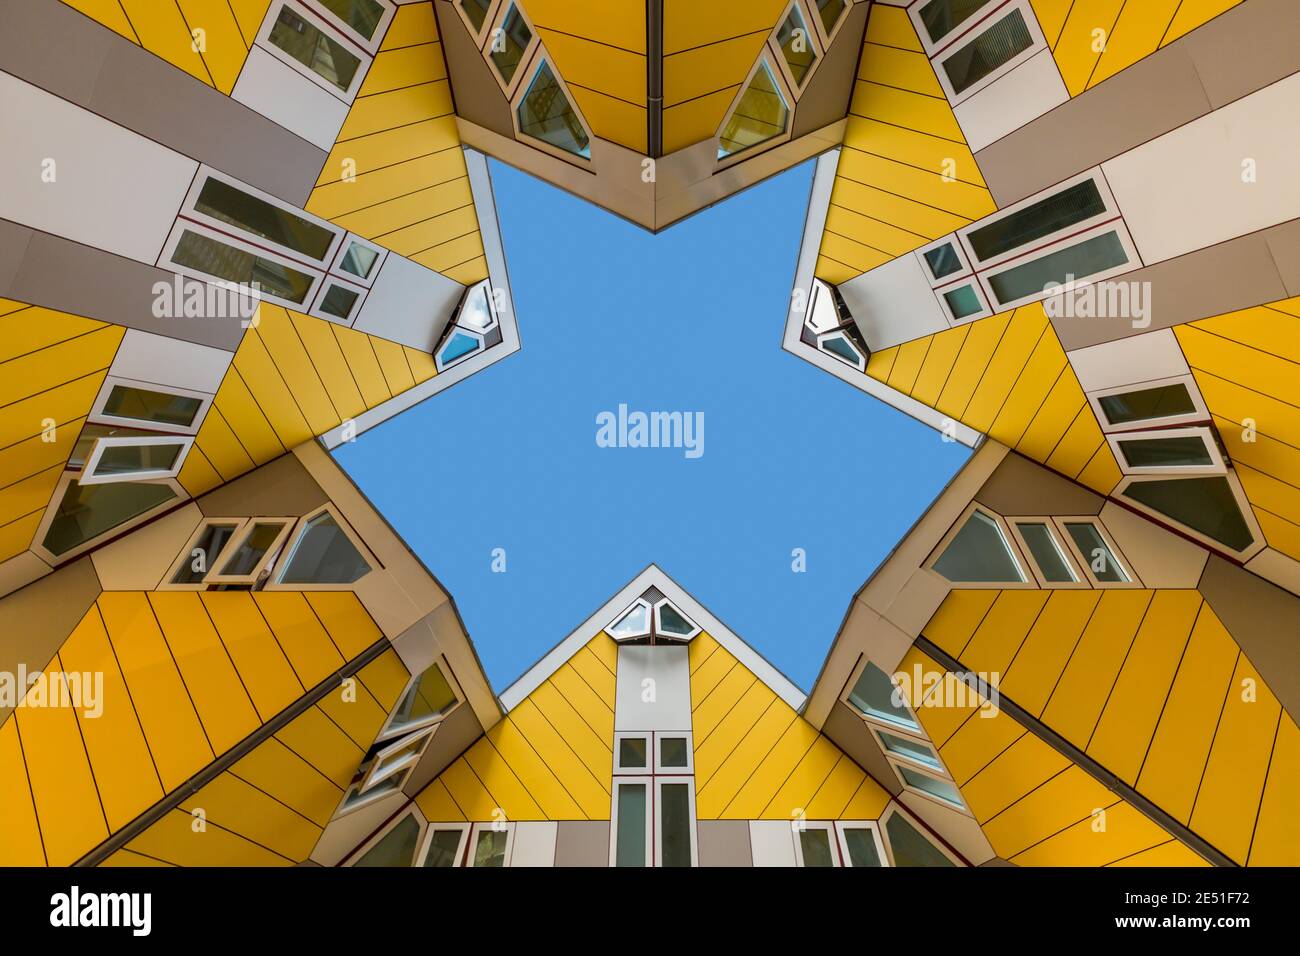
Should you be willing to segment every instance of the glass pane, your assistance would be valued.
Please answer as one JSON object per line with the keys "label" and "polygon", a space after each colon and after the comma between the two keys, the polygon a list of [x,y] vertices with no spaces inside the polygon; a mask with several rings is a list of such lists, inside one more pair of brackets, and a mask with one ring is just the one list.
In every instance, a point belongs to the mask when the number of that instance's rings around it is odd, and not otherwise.
{"label": "glass pane", "polygon": [[893,753],[908,757],[936,768],[941,768],[942,764],[932,749],[925,744],[884,731],[880,731],[879,735],[887,750]]}
{"label": "glass pane", "polygon": [[457,703],[457,697],[437,664],[433,664],[418,676],[399,704],[389,728],[391,730],[400,730],[444,713]]}
{"label": "glass pane", "polygon": [[1110,424],[1116,425],[1195,413],[1197,410],[1185,383],[1172,384],[1102,397],[1098,400],[1104,414]]}
{"label": "glass pane", "polygon": [[107,447],[102,453],[94,470],[95,476],[122,475],[145,471],[172,471],[184,447],[178,443],[168,444],[128,445],[115,445]]}
{"label": "glass pane", "polygon": [[203,403],[203,399],[148,390],[129,386],[115,385],[111,389],[103,409],[103,414],[114,417],[131,419],[181,427],[191,427]]}
{"label": "glass pane", "polygon": [[935,42],[947,35],[991,0],[932,0],[920,8],[920,16],[930,40]]}
{"label": "glass pane", "polygon": [[967,237],[978,260],[984,261],[1048,236],[1105,212],[1105,204],[1094,181],[1087,179],[1062,191],[1039,200],[994,222],[971,231]]}
{"label": "glass pane", "polygon": [[368,277],[379,256],[378,252],[357,242],[352,242],[340,262],[341,269],[363,279]]}
{"label": "glass pane", "polygon": [[209,525],[202,533],[172,579],[172,583],[183,584],[200,583],[236,529],[237,525],[226,524],[224,525]]}
{"label": "glass pane", "polygon": [[861,367],[863,363],[862,357],[853,345],[842,335],[828,336],[821,341],[821,347],[825,350],[848,362],[856,367]]}
{"label": "glass pane", "polygon": [[427,868],[444,868],[457,866],[457,851],[460,845],[462,831],[456,830],[435,830],[431,838],[423,864]]}
{"label": "glass pane", "polygon": [[358,867],[411,867],[416,848],[420,826],[413,815],[408,815],[353,864]]}
{"label": "glass pane", "polygon": [[321,4],[359,33],[362,37],[368,40],[372,38],[384,13],[384,7],[374,0],[318,0]]}
{"label": "glass pane", "polygon": [[359,292],[351,290],[336,284],[329,287],[322,299],[319,309],[324,312],[345,320],[349,319],[359,297]]}
{"label": "glass pane", "polygon": [[961,286],[954,290],[944,293],[944,298],[955,321],[982,311],[984,307],[978,295],[973,286],[968,284]]}
{"label": "glass pane", "polygon": [[196,211],[233,226],[256,237],[263,238],[314,259],[323,260],[334,240],[335,233],[317,224],[215,178],[209,177],[202,188],[195,204]]}
{"label": "glass pane", "polygon": [[1059,250],[991,277],[988,282],[1000,304],[1028,296],[1042,294],[1050,284],[1062,285],[1077,279],[1081,280],[1129,262],[1128,256],[1117,233],[1109,232]]}
{"label": "glass pane", "polygon": [[844,841],[847,848],[850,866],[857,867],[879,867],[883,866],[873,834],[868,828],[845,828],[844,833]]}
{"label": "glass pane", "polygon": [[799,832],[799,836],[804,867],[834,867],[834,861],[830,844],[830,832],[823,829],[805,829]]}
{"label": "glass pane", "polygon": [[954,804],[962,805],[961,796],[956,786],[949,781],[933,777],[898,764],[898,769],[904,779],[908,784],[917,789]]}
{"label": "glass pane", "polygon": [[501,27],[494,31],[490,51],[491,58],[506,83],[510,83],[532,38],[532,34],[517,7],[512,5]]}
{"label": "glass pane", "polygon": [[646,819],[647,805],[646,784],[618,784],[617,832],[616,837],[615,865],[619,867],[643,867],[647,865],[646,852]]}
{"label": "glass pane", "polygon": [[913,729],[919,729],[909,710],[896,695],[896,690],[889,676],[874,664],[868,663],[847,698],[862,714]]}
{"label": "glass pane", "polygon": [[292,550],[279,580],[285,583],[303,584],[307,583],[340,584],[352,583],[370,571],[370,567],[331,514],[326,511],[308,521]]}
{"label": "glass pane", "polygon": [[269,36],[270,42],[343,92],[348,90],[361,64],[360,59],[351,53],[341,44],[324,33],[314,25],[285,5],[280,11]]}
{"label": "glass pane", "polygon": [[646,605],[637,604],[626,612],[623,616],[608,629],[608,633],[615,637],[634,636],[649,633],[649,620],[650,610]]}
{"label": "glass pane", "polygon": [[175,498],[177,493],[168,485],[126,482],[83,486],[73,480],[68,486],[43,541],[43,547],[55,555],[61,555]]}
{"label": "glass pane", "polygon": [[790,9],[789,15],[778,30],[777,42],[788,65],[797,87],[802,87],[804,79],[816,58],[811,40],[799,6],[797,4]]}
{"label": "glass pane", "polygon": [[661,863],[663,867],[688,867],[692,866],[691,853],[692,825],[689,801],[689,783],[665,783],[660,785]]}
{"label": "glass pane", "polygon": [[533,78],[526,94],[518,109],[518,117],[521,133],[538,139],[558,148],[584,158],[590,159],[590,146],[587,134],[547,62],[543,61]]}
{"label": "glass pane", "polygon": [[952,582],[977,583],[1023,582],[1025,578],[997,522],[983,512],[974,511],[934,565],[933,569]]}
{"label": "glass pane", "polygon": [[[83,467],[99,438],[116,437],[152,437],[156,434],[150,431],[123,426],[104,425],[91,423],[84,426],[68,459],[67,468],[75,470]],[[108,401],[113,401],[112,392]]]}
{"label": "glass pane", "polygon": [[1012,14],[1003,18],[943,62],[943,67],[956,93],[960,94],[1030,47],[1033,41],[1020,10],[1015,10]]}
{"label": "glass pane", "polygon": [[1069,561],[1062,552],[1054,534],[1045,523],[1018,523],[1017,527],[1046,582],[1074,582],[1078,580]]}
{"label": "glass pane", "polygon": [[943,245],[927,251],[924,256],[933,276],[936,280],[962,270],[962,262],[954,247],[950,242]]}
{"label": "glass pane", "polygon": [[1192,435],[1163,438],[1132,438],[1118,439],[1117,443],[1126,462],[1131,467],[1155,467],[1208,466],[1214,463],[1203,438]]}
{"label": "glass pane", "polygon": [[895,866],[902,867],[956,867],[955,863],[939,850],[908,821],[901,813],[895,812],[890,817],[885,827],[893,857]]}
{"label": "glass pane", "polygon": [[620,739],[619,760],[619,768],[646,768],[647,762],[646,739],[639,737],[625,737]]}
{"label": "glass pane", "polygon": [[660,763],[663,768],[684,768],[688,766],[688,751],[686,738],[681,737],[665,737],[659,739],[660,749]]}
{"label": "glass pane", "polygon": [[444,366],[449,365],[475,352],[481,348],[482,344],[479,340],[472,336],[459,331],[455,331],[444,346],[438,356],[439,360]]}
{"label": "glass pane", "polygon": [[313,282],[312,276],[278,262],[235,247],[203,235],[185,230],[172,255],[172,262],[229,282],[247,286],[257,283],[260,291],[300,304],[304,302]]}
{"label": "glass pane", "polygon": [[457,323],[474,329],[480,332],[485,332],[493,326],[495,320],[488,299],[489,290],[487,282],[481,282],[468,291],[464,302],[456,318]]}
{"label": "glass pane", "polygon": [[670,604],[663,604],[658,607],[658,630],[664,634],[682,636],[691,634],[696,628]]}
{"label": "glass pane", "polygon": [[491,4],[492,0],[460,0],[460,5],[477,31],[481,31],[485,21],[486,15]]}
{"label": "glass pane", "polygon": [[777,86],[768,64],[765,60],[758,69],[721,134],[718,155],[719,160],[782,134],[788,125],[789,110]]}
{"label": "glass pane", "polygon": [[832,32],[846,8],[845,0],[816,0],[816,4],[820,17],[828,35]]}
{"label": "glass pane", "polygon": [[1237,503],[1231,487],[1224,476],[1134,482],[1123,492],[1124,496],[1141,503],[1172,519],[1207,536],[1233,550],[1240,551],[1250,546],[1254,539]]}
{"label": "glass pane", "polygon": [[271,523],[257,522],[247,533],[220,570],[220,575],[243,576],[251,574],[274,543],[276,539],[285,526],[283,523]]}
{"label": "glass pane", "polygon": [[1065,523],[1065,528],[1098,581],[1110,583],[1121,583],[1130,580],[1116,559],[1095,525],[1089,522]]}
{"label": "glass pane", "polygon": [[485,829],[478,833],[475,849],[473,866],[478,867],[491,867],[500,868],[505,866],[505,857],[507,842],[509,835],[508,830],[497,830]]}

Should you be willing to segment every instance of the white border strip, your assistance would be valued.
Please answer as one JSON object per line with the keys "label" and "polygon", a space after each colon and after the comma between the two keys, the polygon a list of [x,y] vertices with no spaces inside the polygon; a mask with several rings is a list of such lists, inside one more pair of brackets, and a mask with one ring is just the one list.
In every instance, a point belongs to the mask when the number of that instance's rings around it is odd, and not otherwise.
{"label": "white border strip", "polygon": [[656,587],[796,711],[801,711],[807,696],[768,661],[736,635],[654,564],[648,567],[499,695],[500,702],[507,712],[518,705],[583,647],[617,615],[650,587]]}
{"label": "white border strip", "polygon": [[782,346],[789,352],[940,432],[951,431],[957,441],[973,448],[983,435],[979,432],[892,388],[803,342],[800,338],[804,316],[794,308],[797,299],[810,303],[816,263],[824,230],[839,159],[839,148],[820,155],[817,162],[796,270],[794,290],[803,292],[802,297],[792,294]]}
{"label": "white border strip", "polygon": [[[508,274],[486,155],[465,147],[464,152],[474,204],[488,268],[489,279],[494,291],[500,289],[505,291],[505,306],[497,312],[503,342],[446,370],[356,417],[353,421],[353,435],[359,435],[520,349],[520,341],[515,317],[514,302]],[[344,443],[345,423],[321,436],[325,449],[331,450]]]}

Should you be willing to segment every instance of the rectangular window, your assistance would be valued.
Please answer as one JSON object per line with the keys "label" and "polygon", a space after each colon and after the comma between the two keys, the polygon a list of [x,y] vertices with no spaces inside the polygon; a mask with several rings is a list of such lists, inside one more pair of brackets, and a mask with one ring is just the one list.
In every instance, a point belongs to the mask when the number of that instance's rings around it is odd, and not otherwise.
{"label": "rectangular window", "polygon": [[465,824],[438,824],[430,823],[427,829],[424,846],[421,853],[417,858],[420,866],[427,868],[452,868],[460,865],[471,827]]}
{"label": "rectangular window", "polygon": [[615,780],[615,809],[613,851],[614,858],[613,865],[619,867],[644,867],[650,864],[649,797],[649,779],[638,779],[632,780]]}
{"label": "rectangular window", "polygon": [[1024,300],[1043,297],[1051,286],[1063,287],[1128,265],[1131,259],[1117,230],[1110,230],[990,275],[985,279],[993,295],[1002,308]]}
{"label": "rectangular window", "polygon": [[991,75],[1031,47],[1034,41],[1021,10],[1017,9],[993,23],[990,27],[942,61],[941,65],[954,93],[960,95]]}
{"label": "rectangular window", "polygon": [[1076,554],[1085,570],[1098,585],[1131,583],[1132,579],[1109,541],[1103,534],[1095,519],[1060,519],[1060,523],[1076,550]]}
{"label": "rectangular window", "polygon": [[909,788],[931,796],[946,804],[965,809],[965,805],[957,788],[950,780],[938,777],[895,762],[893,766],[905,785]]}
{"label": "rectangular window", "polygon": [[434,662],[408,684],[379,739],[387,739],[440,722],[459,704],[460,698],[438,662]]}
{"label": "rectangular window", "polygon": [[1021,248],[1106,213],[1108,208],[1095,180],[1090,177],[1003,216],[988,224],[970,229],[964,236],[978,262],[988,262],[1011,251]]}
{"label": "rectangular window", "polygon": [[1196,427],[1126,432],[1106,436],[1125,474],[1223,474],[1226,470],[1226,464],[1213,432],[1209,427]]}
{"label": "rectangular window", "polygon": [[382,747],[375,753],[363,778],[360,791],[364,793],[378,784],[391,778],[399,777],[404,778],[416,764],[437,731],[437,724],[408,734]]}
{"label": "rectangular window", "polygon": [[88,457],[83,472],[79,480],[82,485],[104,484],[131,481],[148,481],[173,477],[178,473],[194,439],[189,437],[119,437],[98,439]]}
{"label": "rectangular window", "polygon": [[872,728],[886,753],[923,764],[942,771],[943,765],[936,753],[929,745],[919,740],[906,737],[877,728]]}
{"label": "rectangular window", "polygon": [[836,849],[832,845],[833,838],[832,827],[829,823],[817,823],[803,822],[796,825],[795,834],[796,858],[799,866],[813,868],[831,868],[839,865]]}
{"label": "rectangular window", "polygon": [[883,846],[878,828],[875,824],[839,822],[834,825],[838,836],[841,856],[844,865],[854,867],[883,867],[887,865]]}
{"label": "rectangular window", "polygon": [[156,433],[151,430],[112,425],[90,423],[83,426],[67,462],[67,468],[71,470],[82,469],[99,439],[104,438],[156,437]]}
{"label": "rectangular window", "polygon": [[170,255],[170,262],[204,276],[246,287],[256,286],[262,293],[299,306],[306,302],[317,281],[318,276],[293,267],[281,261],[249,251],[192,229],[184,228]]}
{"label": "rectangular window", "polygon": [[163,390],[161,386],[129,383],[121,380],[110,379],[91,413],[92,417],[130,424],[152,426],[153,430],[192,430],[210,402],[212,396],[182,391]]}
{"label": "rectangular window", "polygon": [[862,716],[914,731],[921,730],[918,723],[902,699],[901,692],[897,691],[889,675],[871,662],[866,662],[845,698]]}
{"label": "rectangular window", "polygon": [[325,261],[337,237],[338,233],[276,204],[254,195],[225,180],[208,175],[192,207],[195,212],[232,226],[252,236],[272,242],[288,250],[318,261]]}
{"label": "rectangular window", "polygon": [[255,583],[278,554],[294,523],[294,519],[258,519],[250,521],[232,540],[218,557],[216,565],[205,580],[209,584]]}
{"label": "rectangular window", "polygon": [[209,521],[203,525],[182,552],[168,579],[171,585],[202,586],[205,577],[217,558],[243,523],[243,519]]}
{"label": "rectangular window", "polygon": [[922,254],[933,279],[938,280],[961,272],[966,268],[953,242],[948,241],[927,251]]}
{"label": "rectangular window", "polygon": [[657,779],[658,791],[655,809],[659,850],[658,865],[665,867],[690,867],[694,865],[694,842],[693,783],[690,778],[673,779]]}
{"label": "rectangular window", "polygon": [[339,263],[339,269],[363,280],[370,279],[376,264],[381,257],[381,251],[354,239],[348,242],[346,249]]}
{"label": "rectangular window", "polygon": [[658,732],[654,735],[657,751],[657,761],[655,769],[656,773],[693,773],[693,751],[690,735]]}
{"label": "rectangular window", "polygon": [[1016,519],[1015,524],[1016,532],[1035,565],[1040,579],[1045,585],[1080,583],[1071,559],[1057,537],[1054,526],[1049,520],[1025,521]]}
{"label": "rectangular window", "polygon": [[490,58],[507,89],[511,87],[517,71],[533,39],[533,34],[517,5],[511,4],[502,23],[493,31],[489,45]]}
{"label": "rectangular window", "polygon": [[494,823],[490,824],[475,824],[472,833],[472,849],[469,864],[474,867],[503,868],[509,866],[514,830],[514,823]]}
{"label": "rectangular window", "polygon": [[1222,475],[1163,478],[1131,477],[1117,490],[1118,494],[1148,513],[1165,518],[1179,525],[1203,543],[1228,549],[1240,557],[1245,557],[1262,547],[1260,529],[1237,478],[1231,471]]}
{"label": "rectangular window", "polygon": [[306,16],[286,4],[280,9],[268,38],[270,43],[340,93],[350,93],[363,61]]}
{"label": "rectangular window", "polygon": [[942,293],[942,298],[951,321],[959,321],[988,314],[990,310],[986,307],[976,285],[972,283],[965,283],[953,289]]}
{"label": "rectangular window", "polygon": [[325,313],[325,317],[336,319],[346,324],[351,324],[362,294],[360,290],[350,288],[339,283],[331,282],[326,285],[325,291],[315,309],[319,312]]}
{"label": "rectangular window", "polygon": [[957,29],[973,15],[990,2],[990,0],[931,0],[920,7],[918,14],[931,43],[936,43]]}
{"label": "rectangular window", "polygon": [[616,773],[628,773],[643,774],[651,772],[652,734],[648,733],[615,733],[614,769]]}
{"label": "rectangular window", "polygon": [[1151,423],[1172,424],[1200,418],[1209,418],[1208,413],[1185,381],[1174,380],[1166,383],[1124,388],[1107,392],[1096,396],[1094,402],[1107,426],[1120,426]]}

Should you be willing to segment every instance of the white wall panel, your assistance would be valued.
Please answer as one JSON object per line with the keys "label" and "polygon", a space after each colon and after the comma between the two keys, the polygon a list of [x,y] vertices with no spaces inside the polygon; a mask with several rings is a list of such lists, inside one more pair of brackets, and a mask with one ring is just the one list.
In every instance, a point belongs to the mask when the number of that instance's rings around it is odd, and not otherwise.
{"label": "white wall panel", "polygon": [[788,821],[750,821],[751,849],[754,867],[793,867],[797,865],[794,847],[792,824]]}
{"label": "white wall panel", "polygon": [[552,867],[555,863],[556,844],[558,825],[554,822],[520,822],[515,824],[515,830],[510,863],[511,867]]}
{"label": "white wall panel", "polygon": [[1068,352],[1067,356],[1084,391],[1094,391],[1189,374],[1189,368],[1172,330],[1162,329]]}
{"label": "white wall panel", "polygon": [[326,151],[332,148],[349,110],[348,105],[255,45],[250,51],[242,71],[231,95],[233,99],[246,105]]}
{"label": "white wall panel", "polygon": [[917,255],[905,254],[839,286],[839,290],[871,350],[875,351],[950,328]]}
{"label": "white wall panel", "polygon": [[354,329],[397,342],[425,352],[432,352],[454,308],[464,293],[465,287],[432,270],[391,252],[386,258],[353,324]]}
{"label": "white wall panel", "polygon": [[687,646],[647,645],[635,645],[618,647],[615,719],[616,731],[691,730],[691,720],[689,660]]}
{"label": "white wall panel", "polygon": [[110,370],[110,375],[140,381],[186,388],[215,394],[233,358],[234,353],[131,328],[125,334]]}
{"label": "white wall panel", "polygon": [[953,108],[971,151],[977,151],[1041,116],[1069,99],[1068,91],[1055,64],[1050,50],[1043,50],[1006,75]]}
{"label": "white wall panel", "polygon": [[[0,217],[145,263],[154,264],[199,164],[167,148],[29,84],[0,71],[0,184]],[[42,174],[54,176],[47,182]]]}
{"label": "white wall panel", "polygon": [[[1145,265],[1149,265],[1300,217],[1300,178],[1295,175],[1296,158],[1300,152],[1300,72],[1245,97],[1101,165]],[[1244,181],[1243,165],[1252,162],[1255,181]]]}

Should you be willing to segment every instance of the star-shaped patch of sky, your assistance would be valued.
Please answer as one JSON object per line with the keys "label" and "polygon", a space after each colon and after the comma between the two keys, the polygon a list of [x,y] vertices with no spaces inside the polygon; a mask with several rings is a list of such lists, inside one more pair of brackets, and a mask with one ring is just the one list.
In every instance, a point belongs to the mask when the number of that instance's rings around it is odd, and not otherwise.
{"label": "star-shaped patch of sky", "polygon": [[[494,160],[491,166],[522,350],[339,448],[337,459],[452,595],[495,689],[501,691],[650,563],[656,564],[800,686],[810,688],[854,594],[967,458],[968,449],[781,349],[780,343],[811,183],[811,163],[792,169],[655,235]],[[632,411],[704,413],[703,455],[690,459],[685,448],[600,448],[598,417],[622,406]]]}

